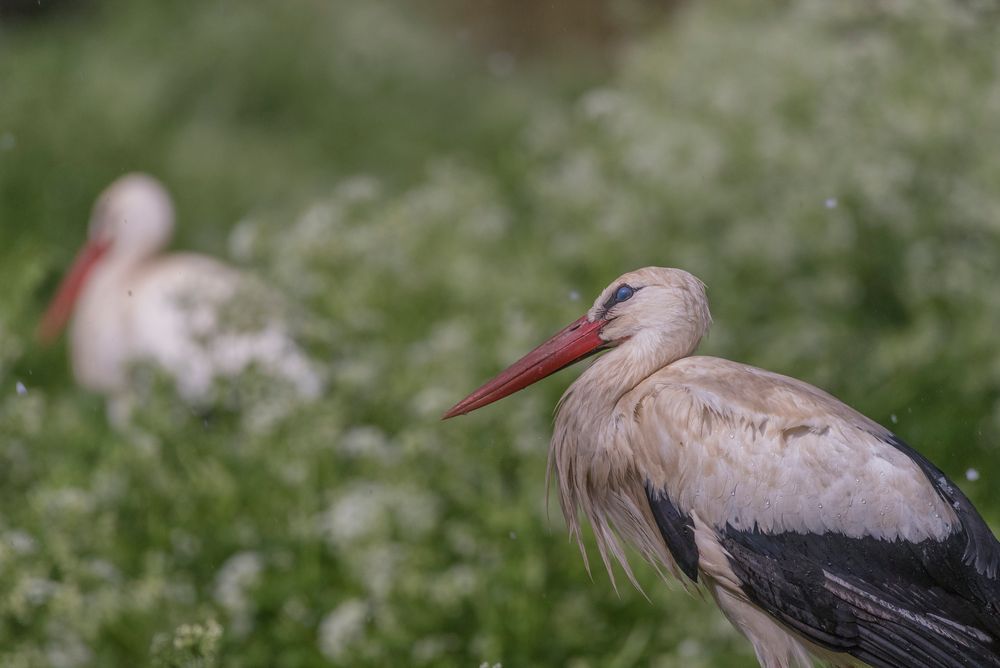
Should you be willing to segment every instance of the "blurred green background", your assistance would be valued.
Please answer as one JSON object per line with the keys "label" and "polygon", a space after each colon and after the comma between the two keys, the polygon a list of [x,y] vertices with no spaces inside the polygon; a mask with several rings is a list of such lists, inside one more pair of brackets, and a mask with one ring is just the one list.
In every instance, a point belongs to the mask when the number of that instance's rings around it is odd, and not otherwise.
{"label": "blurred green background", "polygon": [[[624,271],[650,264],[685,267],[707,282],[716,324],[702,350],[794,375],[825,388],[901,434],[954,477],[995,527],[1000,523],[1000,285],[1000,40],[995,3],[916,0],[680,3],[624,2],[236,2],[65,0],[54,4],[5,0],[0,7],[0,458],[0,666],[633,666],[751,666],[750,648],[708,603],[661,584],[648,568],[638,568],[648,598],[626,586],[616,596],[604,572],[589,578],[543,485],[551,408],[577,371],[568,371],[499,405],[448,424],[437,421],[444,409],[583,310],[606,283]],[[247,419],[253,402],[192,411],[163,382],[148,391],[129,431],[109,427],[101,399],[74,387],[63,346],[42,350],[31,337],[41,312],[84,234],[90,206],[103,186],[130,169],[161,177],[178,200],[177,247],[219,255],[277,285],[304,314],[303,340],[331,378],[326,395],[269,421]]]}

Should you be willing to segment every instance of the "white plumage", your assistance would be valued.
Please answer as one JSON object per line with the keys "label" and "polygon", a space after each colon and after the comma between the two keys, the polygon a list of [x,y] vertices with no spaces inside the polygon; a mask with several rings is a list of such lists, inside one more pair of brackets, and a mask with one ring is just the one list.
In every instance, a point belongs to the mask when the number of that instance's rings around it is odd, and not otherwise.
{"label": "white plumage", "polygon": [[704,587],[735,626],[751,641],[762,667],[809,666],[814,658],[845,667],[862,661],[875,666],[1000,666],[1000,544],[964,494],[938,469],[892,433],[821,390],[797,380],[726,360],[692,355],[711,323],[703,284],[691,275],[677,269],[647,268],[623,275],[602,292],[589,312],[451,409],[445,417],[467,413],[512,393],[595,352],[606,350],[566,391],[558,407],[549,461],[569,530],[581,547],[580,514],[592,524],[603,562],[610,574],[615,560],[635,582],[621,539],[690,585]]}
{"label": "white plumage", "polygon": [[[934,490],[918,467],[904,453],[888,446],[877,434],[886,434],[885,430],[815,388],[794,379],[725,360],[707,357],[685,357],[650,375],[619,399],[610,416],[575,409],[574,397],[586,395],[587,381],[600,376],[603,366],[617,363],[610,355],[601,359],[574,385],[557,419],[553,455],[556,461],[603,448],[631,449],[635,464],[655,488],[668,490],[672,502],[714,525],[726,524],[741,530],[825,532],[832,529],[849,536],[917,541],[947,536],[957,522],[953,510]],[[597,428],[573,428],[563,416],[574,412],[617,427],[604,435]]]}

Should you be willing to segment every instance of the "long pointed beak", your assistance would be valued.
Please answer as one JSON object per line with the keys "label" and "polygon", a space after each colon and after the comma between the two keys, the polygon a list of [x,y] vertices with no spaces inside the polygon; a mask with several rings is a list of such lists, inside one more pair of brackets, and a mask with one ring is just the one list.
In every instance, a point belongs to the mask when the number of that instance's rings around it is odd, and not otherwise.
{"label": "long pointed beak", "polygon": [[441,419],[447,419],[468,413],[512,394],[606,347],[608,343],[599,336],[600,329],[605,323],[602,319],[591,323],[585,315],[569,325],[451,408]]}
{"label": "long pointed beak", "polygon": [[109,248],[109,243],[103,242],[88,241],[78,254],[43,317],[37,331],[37,338],[44,344],[48,344],[55,340],[70,318],[75,303],[92,269]]}

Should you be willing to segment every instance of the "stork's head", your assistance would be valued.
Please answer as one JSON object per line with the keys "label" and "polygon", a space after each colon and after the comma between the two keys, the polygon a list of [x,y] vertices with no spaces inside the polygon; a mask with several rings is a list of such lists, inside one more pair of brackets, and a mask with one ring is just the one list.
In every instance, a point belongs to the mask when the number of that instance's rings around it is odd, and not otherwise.
{"label": "stork's head", "polygon": [[704,284],[684,270],[656,267],[647,267],[622,275],[602,291],[588,312],[457,404],[444,415],[445,419],[470,412],[507,396],[576,362],[607,349],[624,345],[644,353],[647,360],[664,356],[663,363],[691,354],[707,331],[711,321]]}
{"label": "stork's head", "polygon": [[89,225],[89,244],[106,248],[109,255],[140,259],[147,257],[161,249],[169,242],[173,232],[174,212],[170,196],[160,182],[147,174],[133,173],[119,178],[103,191],[94,205]]}
{"label": "stork's head", "polygon": [[602,291],[585,317],[587,323],[598,323],[598,336],[610,345],[617,345],[635,336],[652,340],[694,338],[690,352],[707,331],[711,321],[704,283],[689,273],[679,269],[656,267],[646,267],[621,276]]}
{"label": "stork's head", "polygon": [[76,301],[93,270],[102,263],[112,261],[127,264],[139,262],[153,255],[168,243],[172,234],[174,218],[173,207],[168,193],[157,180],[145,174],[133,173],[117,179],[99,197],[95,204],[90,218],[88,240],[77,256],[44,316],[38,331],[39,338],[44,342],[53,341],[68,321]]}

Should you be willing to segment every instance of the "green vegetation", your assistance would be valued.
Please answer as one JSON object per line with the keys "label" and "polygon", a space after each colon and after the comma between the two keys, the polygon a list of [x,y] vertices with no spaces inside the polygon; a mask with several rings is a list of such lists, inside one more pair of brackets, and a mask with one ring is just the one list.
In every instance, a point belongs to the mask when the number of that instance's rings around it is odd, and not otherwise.
{"label": "green vegetation", "polygon": [[[551,408],[574,374],[571,370],[482,413],[443,424],[437,418],[450,404],[583,310],[597,290],[623,271],[650,264],[686,267],[707,282],[717,324],[702,350],[812,380],[895,430],[955,477],[995,527],[1000,525],[1000,344],[1000,66],[996,15],[983,3],[804,1],[690,6],[626,46],[612,72],[540,62],[490,69],[487,56],[405,2],[325,3],[303,0],[258,9],[239,2],[142,4],[105,0],[78,11],[0,26],[0,559],[0,665],[300,666],[304,665],[707,666],[752,665],[750,649],[712,608],[639,568],[649,601],[623,583],[617,596],[601,571],[591,581],[543,488]],[[73,388],[64,352],[38,349],[31,332],[61,270],[83,237],[87,211],[96,193],[122,171],[144,169],[161,176],[177,196],[182,246],[221,254],[275,284],[303,311],[304,340],[331,377],[329,392],[316,403],[287,407],[273,420],[247,419],[239,402],[195,413],[158,382],[126,431],[109,428],[100,399]],[[241,391],[251,395],[269,380],[249,374]]]}

